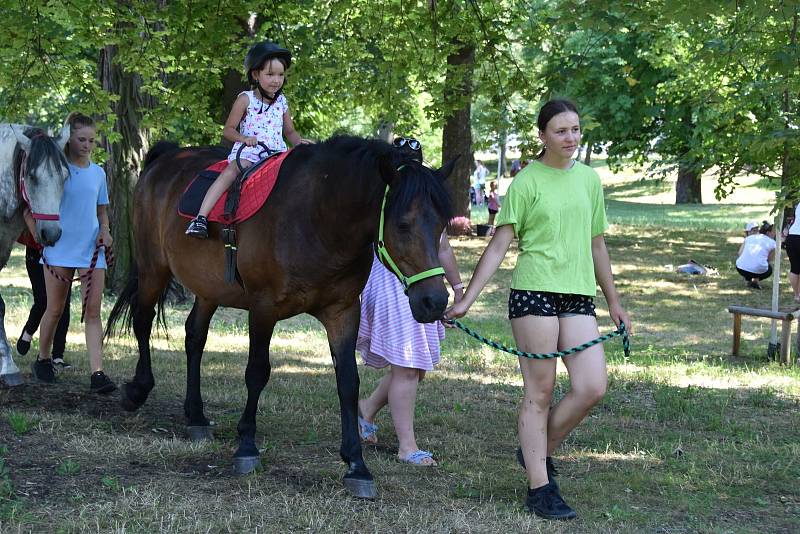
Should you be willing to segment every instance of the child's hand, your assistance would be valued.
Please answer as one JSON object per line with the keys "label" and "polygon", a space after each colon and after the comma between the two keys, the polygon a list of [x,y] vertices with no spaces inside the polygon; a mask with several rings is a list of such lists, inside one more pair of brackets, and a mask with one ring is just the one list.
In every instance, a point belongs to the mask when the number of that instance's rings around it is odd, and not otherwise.
{"label": "child's hand", "polygon": [[314,144],[314,141],[308,139],[302,138],[301,137],[298,144]]}
{"label": "child's hand", "polygon": [[252,147],[257,146],[258,142],[257,138],[252,136],[248,136],[244,138],[242,142],[247,146]]}

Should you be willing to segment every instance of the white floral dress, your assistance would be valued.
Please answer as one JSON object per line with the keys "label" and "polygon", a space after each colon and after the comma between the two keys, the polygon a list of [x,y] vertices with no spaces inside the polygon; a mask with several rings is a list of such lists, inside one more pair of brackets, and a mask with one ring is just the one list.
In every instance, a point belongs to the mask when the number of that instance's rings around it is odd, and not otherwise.
{"label": "white floral dress", "polygon": [[[267,103],[259,100],[253,90],[240,93],[248,95],[249,103],[245,114],[239,125],[240,135],[257,137],[258,141],[265,144],[270,150],[283,152],[287,150],[287,146],[283,138],[283,116],[288,110],[288,103],[284,95],[280,94],[276,100],[271,106]],[[240,156],[242,160],[257,162],[261,159],[260,155],[263,149],[260,145],[253,147],[245,147]],[[233,146],[232,150],[228,157],[228,161],[234,161],[237,153],[242,143],[237,141]]]}

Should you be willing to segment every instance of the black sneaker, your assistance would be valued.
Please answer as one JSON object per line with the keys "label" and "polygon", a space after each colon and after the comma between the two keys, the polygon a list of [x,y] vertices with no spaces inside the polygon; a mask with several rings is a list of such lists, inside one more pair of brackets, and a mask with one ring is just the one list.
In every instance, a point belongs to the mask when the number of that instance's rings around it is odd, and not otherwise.
{"label": "black sneaker", "polygon": [[208,221],[205,216],[197,215],[190,223],[185,233],[190,236],[200,239],[204,239],[208,237]]}
{"label": "black sneaker", "polygon": [[63,359],[63,357],[58,356],[54,356],[53,359],[53,365],[57,368],[61,370],[64,370],[72,368],[71,364],[70,364]]}
{"label": "black sneaker", "polygon": [[[549,484],[550,483],[556,484],[555,479],[558,474],[558,470],[554,465],[552,458],[548,456],[546,459],[546,467]],[[526,466],[524,458],[521,447],[517,447],[516,456],[518,463],[526,470]]]}
{"label": "black sneaker", "polygon": [[27,333],[23,330],[22,334],[18,339],[16,344],[16,348],[19,355],[23,356],[27,354],[30,348],[31,344],[31,340],[27,341],[23,340],[23,335]]}
{"label": "black sneaker", "polygon": [[52,359],[41,360],[37,358],[33,363],[31,367],[33,376],[40,382],[49,383],[55,383],[56,379]]}
{"label": "black sneaker", "polygon": [[102,371],[97,371],[92,374],[90,378],[90,391],[94,393],[107,394],[112,392],[117,389],[116,384]]}
{"label": "black sneaker", "polygon": [[577,517],[576,513],[562,498],[556,485],[552,483],[550,483],[535,489],[528,489],[526,501],[526,506],[528,510],[538,516],[546,519],[563,520],[573,519]]}

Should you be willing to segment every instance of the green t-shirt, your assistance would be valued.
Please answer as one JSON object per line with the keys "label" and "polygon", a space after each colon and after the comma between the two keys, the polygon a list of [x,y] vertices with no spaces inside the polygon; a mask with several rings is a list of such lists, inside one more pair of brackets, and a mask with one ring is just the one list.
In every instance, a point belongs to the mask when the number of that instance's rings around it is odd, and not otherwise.
{"label": "green t-shirt", "polygon": [[578,162],[567,170],[551,168],[535,160],[517,174],[509,188],[496,222],[497,227],[511,224],[519,241],[519,255],[510,286],[515,289],[596,296],[596,283],[591,247],[592,238],[603,233],[608,227],[600,178],[593,169]]}

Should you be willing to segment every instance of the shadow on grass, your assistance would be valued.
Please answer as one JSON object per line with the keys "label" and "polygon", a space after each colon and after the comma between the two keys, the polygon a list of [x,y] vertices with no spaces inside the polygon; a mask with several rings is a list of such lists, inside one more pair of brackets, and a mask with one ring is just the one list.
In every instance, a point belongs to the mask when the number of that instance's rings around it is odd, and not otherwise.
{"label": "shadow on grass", "polygon": [[[652,528],[668,524],[703,530],[721,522],[733,527],[741,509],[765,531],[780,532],[794,524],[794,517],[783,513],[800,473],[800,465],[792,462],[799,403],[771,389],[679,387],[657,380],[612,375],[608,395],[558,452],[559,483],[567,499],[580,510],[590,529],[593,522],[630,528]],[[179,387],[161,383],[158,394],[136,414],[124,414],[114,405],[114,397],[92,397],[69,379],[56,386],[27,385],[14,390],[0,389],[3,412],[61,414],[75,425],[60,425],[47,434],[37,430],[16,441],[5,439],[9,463],[18,485],[26,485],[24,466],[41,457],[42,450],[68,452],[76,465],[90,465],[99,472],[113,472],[121,485],[188,480],[204,494],[223,479],[209,467],[230,464],[242,402],[219,391],[227,386],[212,373],[205,381],[210,414],[216,421],[217,446],[206,446],[195,451],[163,442],[184,435]],[[514,461],[519,387],[448,378],[433,372],[420,389],[417,410],[417,435],[422,447],[434,451],[442,467],[420,474],[393,462],[398,447],[387,412],[378,417],[380,448],[366,447],[365,455],[381,488],[398,497],[413,487],[417,496],[454,507],[471,506],[512,508],[520,505],[526,477]],[[340,477],[343,467],[335,456],[340,443],[337,395],[330,379],[314,373],[283,374],[277,369],[261,400],[258,415],[258,437],[269,469],[255,478],[268,480],[278,492],[323,492]],[[129,455],[135,469],[120,469],[113,458],[69,448],[78,433],[100,444],[127,437],[140,443]],[[46,496],[57,497],[77,488],[69,477],[54,477]],[[373,386],[380,373],[363,373],[366,389]],[[78,486],[87,499],[100,490],[84,484]],[[563,396],[569,386],[561,376],[555,397]],[[45,504],[41,496],[29,495],[28,505]],[[30,439],[36,439],[39,447],[31,449]]]}

